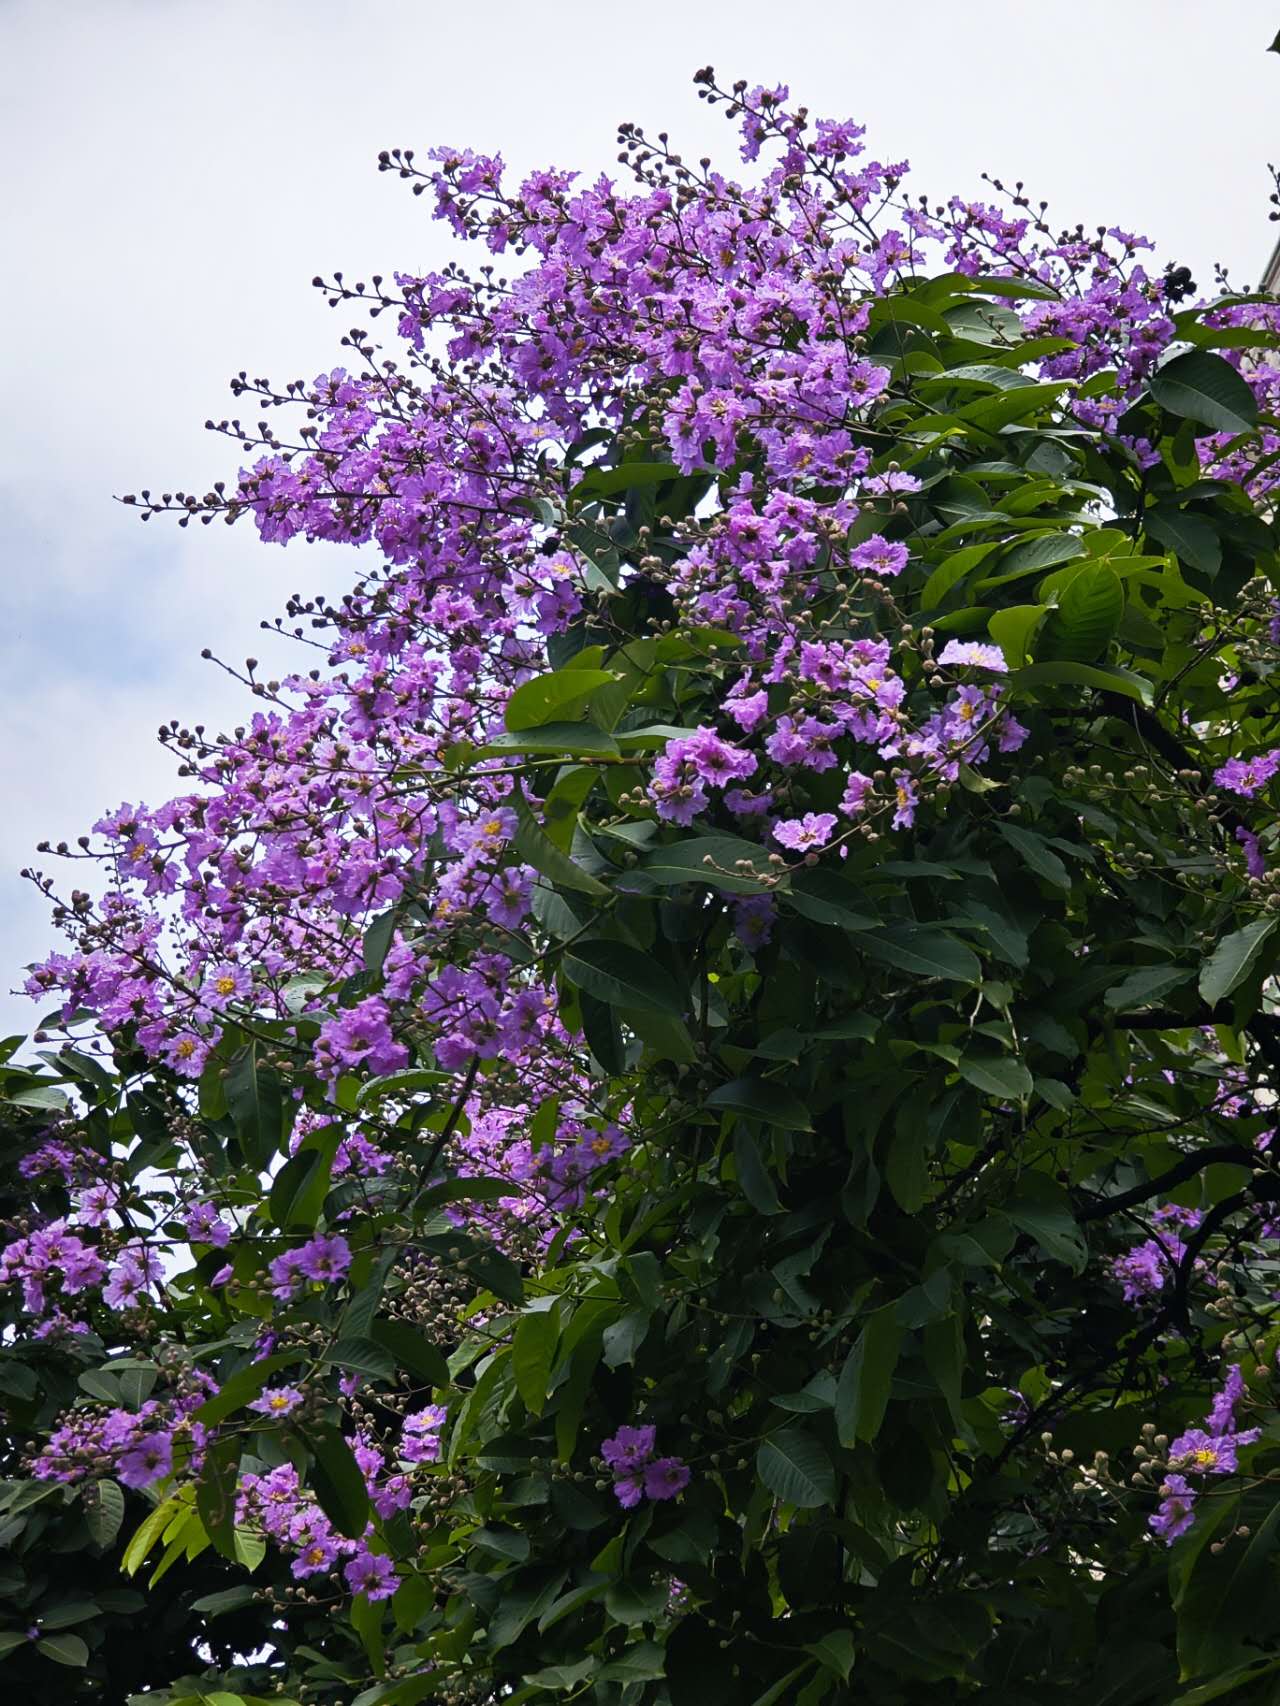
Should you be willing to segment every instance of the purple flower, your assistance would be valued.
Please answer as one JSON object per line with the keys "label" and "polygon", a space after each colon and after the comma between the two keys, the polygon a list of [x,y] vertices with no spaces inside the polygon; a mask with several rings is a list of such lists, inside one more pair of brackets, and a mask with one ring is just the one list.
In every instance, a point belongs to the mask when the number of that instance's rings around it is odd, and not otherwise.
{"label": "purple flower", "polygon": [[405,1417],[399,1449],[399,1456],[407,1462],[437,1462],[441,1455],[442,1445],[439,1433],[447,1418],[447,1407],[438,1405],[430,1405]]}
{"label": "purple flower", "polygon": [[184,1229],[188,1237],[194,1241],[203,1242],[217,1248],[225,1248],[230,1239],[231,1228],[219,1215],[215,1206],[208,1202],[198,1202],[189,1209],[184,1219]]}
{"label": "purple flower", "polygon": [[361,1549],[346,1563],[343,1574],[352,1593],[361,1593],[371,1602],[392,1597],[400,1584],[391,1559],[384,1555],[376,1555]]}
{"label": "purple flower", "polygon": [[1206,1429],[1211,1434],[1218,1435],[1230,1433],[1234,1426],[1236,1408],[1245,1396],[1245,1385],[1240,1364],[1230,1365],[1222,1390],[1214,1398],[1209,1415],[1206,1419]]}
{"label": "purple flower", "polygon": [[602,1442],[600,1449],[601,1457],[615,1470],[632,1468],[643,1465],[651,1457],[656,1440],[656,1427],[650,1425],[641,1427],[621,1426],[613,1437]]}
{"label": "purple flower", "polygon": [[1170,1545],[1191,1527],[1194,1517],[1194,1505],[1197,1494],[1180,1474],[1169,1474],[1161,1485],[1162,1501],[1157,1511],[1149,1519],[1149,1527]]}
{"label": "purple flower", "polygon": [[868,797],[873,794],[875,785],[872,778],[858,771],[851,771],[847,779],[844,793],[840,802],[840,810],[849,816],[857,816],[865,810]]}
{"label": "purple flower", "polygon": [[800,819],[783,820],[775,825],[773,831],[774,837],[780,845],[794,851],[804,851],[812,848],[824,846],[831,836],[837,821],[835,815],[830,813],[807,813]]}
{"label": "purple flower", "polygon": [[909,779],[903,777],[898,779],[895,792],[896,806],[891,825],[895,828],[911,827],[914,823],[918,798],[915,787]]}
{"label": "purple flower", "polygon": [[653,1460],[644,1470],[644,1491],[651,1500],[664,1500],[676,1497],[689,1483],[691,1476],[688,1466],[681,1460],[675,1457],[667,1457]]}
{"label": "purple flower", "polygon": [[1246,868],[1250,876],[1256,879],[1265,877],[1267,870],[1266,859],[1262,852],[1258,835],[1252,832],[1241,824],[1236,828],[1235,837],[1244,850]]}
{"label": "purple flower", "polygon": [[338,1556],[338,1543],[326,1535],[315,1537],[306,1545],[292,1564],[292,1574],[297,1579],[303,1579],[329,1570]]}
{"label": "purple flower", "polygon": [[1213,779],[1216,785],[1247,798],[1253,797],[1268,783],[1280,767],[1280,748],[1248,760],[1234,758],[1229,760],[1215,771]]}
{"label": "purple flower", "polygon": [[907,547],[897,542],[891,542],[879,535],[873,535],[868,539],[854,548],[850,554],[850,561],[855,568],[880,577],[898,575],[906,565],[909,559]]}
{"label": "purple flower", "polygon": [[286,1386],[274,1388],[266,1388],[258,1398],[249,1404],[248,1409],[264,1414],[273,1416],[286,1415],[293,1411],[302,1401],[302,1393],[295,1387]]}
{"label": "purple flower", "polygon": [[144,1488],[168,1475],[172,1469],[173,1435],[167,1431],[145,1435],[120,1456],[117,1466],[118,1479],[125,1485],[132,1488]]}
{"label": "purple flower", "polygon": [[1001,673],[1007,673],[1007,664],[1003,652],[998,646],[977,642],[954,640],[948,642],[936,661],[940,664],[978,667]]}
{"label": "purple flower", "polygon": [[1238,1447],[1255,1442],[1260,1436],[1258,1428],[1235,1434],[1225,1433],[1213,1434],[1197,1427],[1186,1431],[1171,1442],[1169,1449],[1169,1461],[1180,1469],[1199,1474],[1226,1474],[1235,1472],[1238,1467],[1237,1454]]}
{"label": "purple flower", "polygon": [[620,1504],[627,1509],[635,1507],[643,1497],[645,1491],[643,1470],[638,1467],[620,1473],[615,1472],[614,1483],[614,1492]]}
{"label": "purple flower", "polygon": [[339,1280],[346,1272],[351,1262],[350,1248],[344,1237],[336,1235],[317,1235],[296,1252],[296,1266],[303,1275],[312,1280],[326,1282]]}

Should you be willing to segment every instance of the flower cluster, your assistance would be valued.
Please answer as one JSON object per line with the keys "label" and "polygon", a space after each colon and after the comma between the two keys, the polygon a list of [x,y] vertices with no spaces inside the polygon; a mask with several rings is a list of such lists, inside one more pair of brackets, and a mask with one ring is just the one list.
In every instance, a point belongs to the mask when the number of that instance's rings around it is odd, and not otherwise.
{"label": "flower cluster", "polygon": [[612,1471],[615,1496],[624,1508],[634,1508],[643,1498],[658,1501],[675,1498],[690,1483],[690,1469],[677,1457],[655,1457],[656,1429],[653,1425],[620,1427],[614,1436],[603,1441],[600,1448],[601,1456]]}
{"label": "flower cluster", "polygon": [[1194,1509],[1198,1490],[1186,1477],[1225,1475],[1238,1471],[1238,1449],[1256,1442],[1262,1436],[1259,1428],[1235,1429],[1236,1410],[1247,1393],[1239,1364],[1230,1367],[1221,1391],[1215,1397],[1203,1427],[1189,1429],[1170,1442],[1167,1455],[1170,1472],[1161,1483],[1161,1504],[1149,1520],[1151,1529],[1170,1545],[1190,1528],[1194,1520]]}

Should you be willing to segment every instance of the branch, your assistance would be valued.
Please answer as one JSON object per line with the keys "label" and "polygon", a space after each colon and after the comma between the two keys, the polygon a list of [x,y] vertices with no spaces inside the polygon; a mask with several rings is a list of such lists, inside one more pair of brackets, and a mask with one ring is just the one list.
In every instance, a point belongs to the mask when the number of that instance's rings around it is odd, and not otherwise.
{"label": "branch", "polygon": [[1117,1194],[1097,1199],[1076,1214],[1077,1222],[1084,1222],[1100,1219],[1127,1209],[1169,1191],[1194,1176],[1205,1167],[1220,1162],[1254,1166],[1258,1158],[1256,1153],[1240,1145],[1223,1144],[1208,1146],[1189,1155],[1156,1178]]}

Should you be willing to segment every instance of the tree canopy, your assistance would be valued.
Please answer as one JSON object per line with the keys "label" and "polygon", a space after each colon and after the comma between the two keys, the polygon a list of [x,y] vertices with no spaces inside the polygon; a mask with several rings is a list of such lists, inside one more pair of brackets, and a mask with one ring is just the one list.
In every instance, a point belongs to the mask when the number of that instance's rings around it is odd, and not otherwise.
{"label": "tree canopy", "polygon": [[1276,843],[1280,309],[1272,298],[1198,287],[1121,229],[1055,231],[1019,187],[985,202],[913,196],[852,123],[811,119],[783,89],[724,87],[709,68],[695,82],[741,134],[741,179],[625,124],[619,181],[545,170],[507,188],[501,159],[450,147],[381,156],[482,259],[426,275],[315,283],[358,319],[340,366],[307,385],[238,376],[239,419],[212,423],[251,463],[208,494],[141,492],[140,513],[364,547],[343,599],[293,597],[275,627],[304,650],[291,674],[246,661],[243,727],[165,727],[187,792],[107,812],[39,883],[65,939],[28,980],[42,1007],[37,1057],[5,1044],[0,1656],[23,1698],[367,1706],[512,1701],[687,1706],[985,1701],[1133,1706],[1270,1700],[1280,1674],[1280,1169],[1270,1144],[1280,1049]]}

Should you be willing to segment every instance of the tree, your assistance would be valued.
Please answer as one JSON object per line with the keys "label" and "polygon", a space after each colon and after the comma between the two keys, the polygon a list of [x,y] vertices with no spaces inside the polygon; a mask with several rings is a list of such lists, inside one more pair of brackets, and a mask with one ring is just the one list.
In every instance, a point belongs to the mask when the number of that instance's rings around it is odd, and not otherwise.
{"label": "tree", "polygon": [[158,810],[122,805],[71,853],[103,870],[97,895],[39,876],[70,942],[33,973],[44,1061],[4,1068],[11,1123],[1,1391],[10,1427],[3,1647],[36,1699],[137,1689],[146,1701],[587,1701],[632,1706],[963,1700],[1151,1703],[1270,1699],[1280,1661],[1275,1162],[1269,1144],[1280,1035],[1270,984],[1280,938],[1274,871],[1277,304],[1228,292],[1192,308],[1186,269],[1149,272],[1130,234],[1053,233],[1020,193],[991,205],[912,201],[851,124],[811,123],[782,90],[722,89],[705,70],[699,93],[741,124],[746,186],[623,126],[630,191],[547,171],[505,191],[500,161],[453,149],[382,156],[460,234],[517,267],[321,284],[335,302],[397,317],[398,361],[353,329],[349,368],[284,388],[240,376],[238,394],[304,424],[219,427],[260,456],[229,491],[140,497],[144,515],[253,520],[267,542],[315,537],[368,546],[354,591],[335,606],[295,596],[282,623],[319,661],[281,680],[245,664],[255,714],[231,735],[166,729],[191,790]]}

